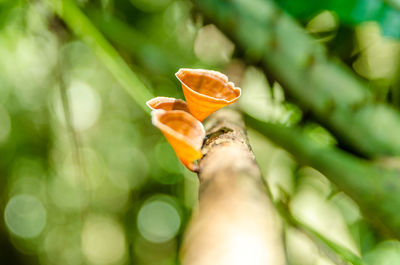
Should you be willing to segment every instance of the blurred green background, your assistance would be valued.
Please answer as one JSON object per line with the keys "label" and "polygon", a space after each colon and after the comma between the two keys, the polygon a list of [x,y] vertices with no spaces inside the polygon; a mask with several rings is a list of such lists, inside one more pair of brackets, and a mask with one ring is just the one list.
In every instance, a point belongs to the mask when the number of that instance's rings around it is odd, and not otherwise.
{"label": "blurred green background", "polygon": [[[129,84],[135,84],[153,95],[183,98],[179,83],[173,74],[181,67],[215,69],[225,73],[243,89],[243,95],[238,105],[242,110],[267,120],[287,125],[303,123],[307,133],[316,141],[324,145],[337,145],[337,139],[291,102],[286,101],[282,87],[260,69],[251,50],[241,50],[202,14],[190,0],[71,0],[82,13],[71,13],[70,19],[78,21],[74,30],[54,13],[62,1],[32,0],[0,0],[0,207],[2,214],[0,225],[0,264],[179,264],[178,252],[184,230],[197,199],[198,177],[183,167],[160,132],[152,126],[149,116],[134,100],[142,102],[142,97],[129,97]],[[362,217],[356,203],[340,191],[315,169],[297,164],[291,156],[251,128],[248,133],[259,164],[272,192],[274,201],[290,201],[290,211],[300,227],[285,226],[284,238],[289,264],[347,264],[340,259],[346,250],[362,258],[366,264],[400,265],[400,242],[393,240],[386,240],[376,233]],[[330,56],[340,58],[368,83],[377,101],[386,102],[396,107],[400,105],[399,59],[400,51],[399,41],[400,29],[399,1],[289,1],[277,1],[279,5],[293,15],[316,40],[326,46]],[[312,227],[322,239],[326,239],[333,244],[321,245],[300,228]],[[96,48],[98,38],[85,38],[86,34],[97,34],[96,28],[105,38],[104,49]],[[122,67],[108,42],[114,47],[136,75]],[[81,15],[88,18],[89,28],[80,23]],[[336,244],[344,249],[329,249]],[[249,8],[254,1],[248,0]]]}

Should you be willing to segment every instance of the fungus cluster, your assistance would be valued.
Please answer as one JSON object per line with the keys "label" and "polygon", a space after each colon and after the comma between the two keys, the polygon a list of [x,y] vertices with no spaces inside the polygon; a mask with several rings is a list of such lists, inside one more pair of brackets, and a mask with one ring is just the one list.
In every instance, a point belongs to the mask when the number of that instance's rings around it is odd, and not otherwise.
{"label": "fungus cluster", "polygon": [[157,97],[150,100],[146,103],[152,110],[152,121],[153,125],[160,129],[174,150],[180,161],[191,171],[198,171],[198,166],[193,163],[202,157],[201,149],[203,141],[205,137],[205,130],[201,122],[212,113],[225,106],[233,103],[237,101],[241,94],[241,90],[228,80],[227,76],[217,71],[198,69],[189,69],[181,68],[175,75],[181,83],[186,102],[184,100],[167,97]]}

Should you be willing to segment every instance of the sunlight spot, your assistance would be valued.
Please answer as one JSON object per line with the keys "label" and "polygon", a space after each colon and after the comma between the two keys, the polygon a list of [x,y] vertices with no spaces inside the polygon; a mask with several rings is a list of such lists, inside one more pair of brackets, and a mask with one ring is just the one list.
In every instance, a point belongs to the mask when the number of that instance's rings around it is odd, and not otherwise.
{"label": "sunlight spot", "polygon": [[82,249],[85,256],[91,263],[98,264],[109,264],[120,263],[124,258],[126,250],[126,242],[124,232],[121,224],[110,218],[98,216],[90,216],[84,223],[82,234]]}
{"label": "sunlight spot", "polygon": [[[83,131],[90,128],[95,124],[99,117],[101,110],[101,101],[100,97],[96,91],[88,84],[80,81],[73,81],[69,87],[67,92],[71,111],[72,125],[76,131]],[[62,104],[60,97],[57,101],[57,116],[61,123],[65,126],[65,117]]]}
{"label": "sunlight spot", "polygon": [[180,215],[175,207],[170,203],[166,200],[156,199],[154,197],[147,200],[141,208],[137,217],[137,223],[138,229],[142,236],[147,240],[154,243],[163,243],[175,237],[179,230],[181,223]]}
{"label": "sunlight spot", "polygon": [[37,198],[26,194],[22,194],[12,197],[6,206],[4,216],[6,225],[11,232],[16,235],[23,238],[32,238],[38,236],[43,230],[46,224],[46,211],[43,205]]}

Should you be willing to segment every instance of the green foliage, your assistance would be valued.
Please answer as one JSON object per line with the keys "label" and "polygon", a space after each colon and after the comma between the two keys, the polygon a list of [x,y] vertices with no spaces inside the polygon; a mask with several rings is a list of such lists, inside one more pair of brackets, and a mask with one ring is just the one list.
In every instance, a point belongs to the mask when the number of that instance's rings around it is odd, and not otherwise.
{"label": "green foliage", "polygon": [[[279,132],[276,137],[291,140],[298,153],[293,157],[275,145],[279,140],[270,141],[249,127],[250,141],[284,224],[289,264],[345,263],[374,265],[399,263],[399,240],[386,240],[386,234],[372,225],[376,221],[359,212],[365,209],[378,214],[387,213],[386,222],[398,219],[397,172],[398,161],[394,156],[376,160],[355,158],[358,151],[332,131],[318,124],[310,113],[313,95],[324,99],[330,94],[339,102],[364,101],[366,93],[370,107],[363,109],[355,119],[349,119],[358,107],[334,117],[374,154],[373,146],[396,151],[396,140],[384,146],[378,143],[387,142],[385,126],[394,126],[391,121],[398,118],[398,111],[376,108],[374,95],[379,94],[380,105],[398,102],[399,81],[395,78],[399,70],[396,61],[397,43],[386,42],[375,28],[353,26],[372,19],[379,22],[385,35],[399,37],[399,17],[395,1],[278,1],[289,12],[308,24],[306,29],[319,40],[303,36],[305,32],[290,34],[290,20],[275,32],[288,42],[278,43],[298,65],[272,49],[269,55],[282,69],[289,69],[300,85],[307,77],[303,70],[315,61],[306,59],[309,51],[328,60],[322,47],[303,45],[301,41],[327,43],[328,52],[336,50],[345,51],[352,62],[354,54],[363,58],[351,69],[343,70],[343,64],[335,63],[327,84],[320,94],[311,93],[317,84],[312,82],[300,87],[305,105],[291,96],[285,82],[275,83],[276,73],[258,69],[262,49],[276,45],[263,31],[270,28],[269,15],[278,20],[281,14],[279,10],[265,8],[265,1],[203,1],[219,4],[214,15],[205,16],[191,1],[95,0],[26,1],[0,0],[0,207],[2,214],[0,225],[0,255],[5,264],[179,264],[178,254],[184,231],[198,194],[198,179],[180,164],[167,142],[151,124],[145,102],[155,94],[182,98],[180,86],[173,74],[181,67],[217,69],[227,73],[243,90],[243,96],[238,105],[244,113],[254,115],[266,122],[290,126],[305,124],[302,134],[288,135]],[[243,41],[228,40],[221,28],[206,26],[208,22],[218,18],[229,24],[226,34],[239,33]],[[336,89],[341,72],[353,79],[354,70],[366,79],[361,89],[358,82],[347,82],[343,89]],[[363,123],[372,131],[371,141],[365,140],[353,126]],[[331,10],[337,13],[322,20],[308,21],[322,10]],[[340,36],[336,23],[349,25],[352,29]],[[331,100],[321,100],[323,108],[334,110]],[[318,29],[330,25],[328,35],[319,35]],[[320,115],[321,123],[331,118],[332,111]],[[232,18],[233,2],[242,4]],[[250,14],[244,23],[238,23],[239,15]],[[319,75],[326,73],[328,68],[322,62]],[[339,154],[330,151],[343,148]],[[357,39],[357,46],[348,40]],[[391,65],[390,71],[380,71]],[[306,134],[309,141],[301,141]],[[306,167],[297,161],[306,161]]]}
{"label": "green foliage", "polygon": [[328,0],[324,1],[314,0],[275,0],[281,7],[291,14],[304,21],[310,19],[321,11],[326,10],[332,11],[338,15],[341,23],[349,25],[355,25],[367,21],[377,21],[380,25],[384,34],[384,35],[396,38],[400,38],[400,33],[398,29],[400,26],[400,7],[398,1],[368,0]]}

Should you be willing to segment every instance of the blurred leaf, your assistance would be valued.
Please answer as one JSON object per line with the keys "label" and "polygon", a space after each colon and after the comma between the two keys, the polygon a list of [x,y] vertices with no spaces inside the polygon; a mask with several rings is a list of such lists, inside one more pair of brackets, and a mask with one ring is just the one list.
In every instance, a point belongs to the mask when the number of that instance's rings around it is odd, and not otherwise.
{"label": "blurred leaf", "polygon": [[146,101],[154,96],[149,92],[147,88],[138,77],[131,69],[111,44],[103,36],[85,15],[76,5],[72,0],[64,0],[59,2],[52,0],[51,2],[54,9],[75,34],[83,40],[103,62],[110,72],[115,76],[117,80],[137,104],[147,113],[149,113],[149,109],[145,104]]}
{"label": "blurred leaf", "polygon": [[394,241],[386,241],[381,243],[370,252],[365,255],[364,259],[368,265],[391,265],[400,264],[400,241],[396,241],[392,240]]}
{"label": "blurred leaf", "polygon": [[398,1],[368,0],[327,0],[323,1],[315,0],[275,0],[280,6],[292,15],[301,20],[308,20],[323,10],[327,10],[335,12],[338,16],[341,22],[348,25],[354,25],[366,21],[377,21],[382,28],[384,35],[397,38],[400,38],[400,30],[398,30],[400,26],[400,7]]}

